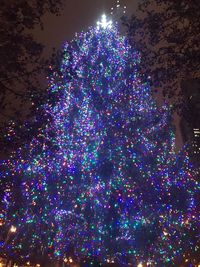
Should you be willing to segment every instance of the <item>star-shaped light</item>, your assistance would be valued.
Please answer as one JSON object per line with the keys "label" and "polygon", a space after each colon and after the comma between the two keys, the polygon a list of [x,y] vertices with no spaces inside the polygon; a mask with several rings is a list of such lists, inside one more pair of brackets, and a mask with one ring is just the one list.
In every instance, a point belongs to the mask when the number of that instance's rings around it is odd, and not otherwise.
{"label": "star-shaped light", "polygon": [[101,21],[98,21],[97,24],[98,29],[101,28],[106,29],[107,28],[111,28],[112,26],[112,21],[110,21],[112,20],[108,21],[106,15],[104,14],[103,13]]}

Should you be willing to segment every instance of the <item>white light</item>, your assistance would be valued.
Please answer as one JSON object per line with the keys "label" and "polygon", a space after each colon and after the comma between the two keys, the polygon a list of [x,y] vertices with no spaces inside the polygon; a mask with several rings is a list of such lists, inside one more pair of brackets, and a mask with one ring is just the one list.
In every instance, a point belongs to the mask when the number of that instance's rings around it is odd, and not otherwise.
{"label": "white light", "polygon": [[97,26],[98,28],[102,27],[103,29],[110,28],[111,28],[112,24],[112,23],[111,19],[110,21],[107,21],[106,15],[104,14],[103,13],[101,21],[99,21],[97,22]]}
{"label": "white light", "polygon": [[163,231],[163,235],[166,236],[169,234],[165,231]]}
{"label": "white light", "polygon": [[143,267],[142,263],[139,263],[137,267]]}
{"label": "white light", "polygon": [[11,226],[10,231],[10,232],[15,233],[17,229],[15,226]]}

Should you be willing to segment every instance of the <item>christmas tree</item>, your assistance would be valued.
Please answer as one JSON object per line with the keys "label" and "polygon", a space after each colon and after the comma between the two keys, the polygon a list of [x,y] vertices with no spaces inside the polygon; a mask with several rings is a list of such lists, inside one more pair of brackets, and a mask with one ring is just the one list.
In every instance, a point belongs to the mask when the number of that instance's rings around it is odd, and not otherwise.
{"label": "christmas tree", "polygon": [[126,38],[120,35],[116,26],[106,20],[105,15],[98,26],[76,35],[72,42],[65,44],[62,64],[59,73],[54,71],[49,79],[49,97],[43,107],[49,123],[42,127],[32,141],[13,153],[9,161],[3,163],[10,169],[1,173],[4,178],[9,175],[20,181],[21,198],[20,205],[14,205],[11,191],[3,198],[4,212],[4,228],[14,225],[17,227],[17,233],[11,242],[13,251],[17,251],[29,258],[35,255],[56,259],[62,259],[72,256],[79,260],[85,258],[97,259],[102,262],[117,262],[122,266],[131,263],[135,265],[141,262],[155,266],[174,266],[175,261],[199,249],[198,238],[198,215],[197,204],[198,184],[193,176],[192,167],[184,150],[177,156],[175,152],[175,139],[170,110],[166,106],[157,107],[148,84],[141,81],[139,70],[140,60],[139,53],[131,48]]}

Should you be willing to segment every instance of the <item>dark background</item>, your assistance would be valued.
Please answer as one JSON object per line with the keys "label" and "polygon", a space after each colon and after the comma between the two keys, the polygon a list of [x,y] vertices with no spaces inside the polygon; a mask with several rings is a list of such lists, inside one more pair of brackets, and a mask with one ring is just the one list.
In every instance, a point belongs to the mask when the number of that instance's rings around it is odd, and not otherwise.
{"label": "dark background", "polygon": [[[45,30],[43,31],[40,30],[39,26],[35,29],[34,34],[36,39],[46,45],[46,51],[53,47],[59,48],[63,42],[71,40],[73,37],[75,32],[83,31],[88,29],[86,28],[96,23],[103,13],[110,14],[111,8],[116,6],[117,2],[116,0],[65,0],[63,9],[60,16],[48,15],[44,16],[43,21]],[[120,3],[121,6],[127,6],[127,14],[131,14],[135,11],[137,6],[138,0],[121,0]]]}

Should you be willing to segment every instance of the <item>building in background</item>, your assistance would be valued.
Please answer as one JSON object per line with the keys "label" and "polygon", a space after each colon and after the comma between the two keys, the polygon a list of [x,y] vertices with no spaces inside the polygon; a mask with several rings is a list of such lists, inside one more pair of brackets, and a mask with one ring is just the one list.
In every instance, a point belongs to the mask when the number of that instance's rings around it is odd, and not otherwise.
{"label": "building in background", "polygon": [[188,149],[190,157],[194,166],[197,170],[197,171],[200,176],[200,79],[191,79],[193,80],[189,80],[183,81],[181,86],[185,105],[184,106],[181,122],[180,129],[181,127],[182,136],[184,143],[188,143]]}

